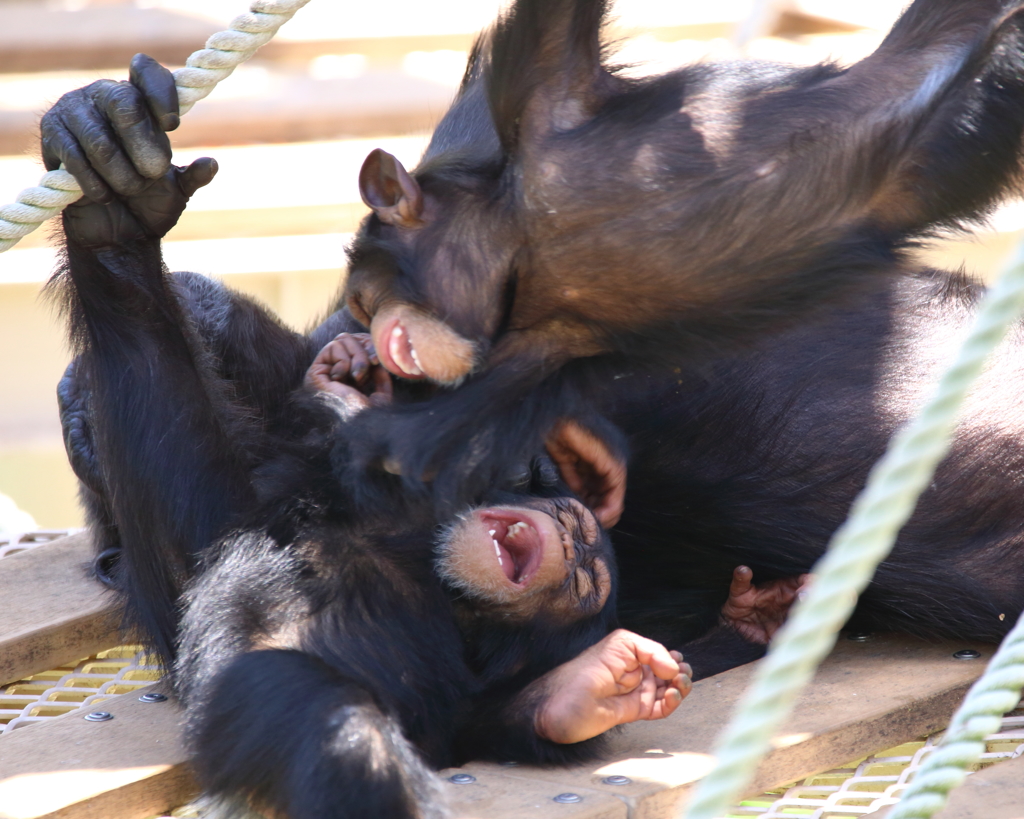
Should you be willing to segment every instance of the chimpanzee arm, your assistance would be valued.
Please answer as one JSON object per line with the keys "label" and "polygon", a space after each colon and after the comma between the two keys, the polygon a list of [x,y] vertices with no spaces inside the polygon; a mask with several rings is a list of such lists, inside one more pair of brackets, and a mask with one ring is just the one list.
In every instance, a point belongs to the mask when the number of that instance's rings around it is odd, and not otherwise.
{"label": "chimpanzee arm", "polygon": [[[259,434],[218,369],[230,361],[203,343],[197,324],[184,308],[183,290],[165,273],[159,240],[176,221],[191,193],[211,180],[217,168],[212,159],[198,160],[186,169],[172,166],[164,127],[177,121],[176,97],[170,73],[141,54],[132,61],[131,83],[101,81],[65,95],[42,119],[43,155],[48,168],[63,163],[81,183],[87,197],[66,209],[63,219],[66,243],[63,271],[54,284],[69,319],[71,341],[79,355],[74,377],[87,384],[91,441],[95,463],[123,549],[120,572],[130,593],[128,616],[167,658],[172,656],[176,626],[176,600],[199,552],[218,535],[235,512],[251,502],[251,449]],[[246,326],[257,336],[269,323],[254,312]],[[235,339],[242,346],[248,339],[242,334]]]}

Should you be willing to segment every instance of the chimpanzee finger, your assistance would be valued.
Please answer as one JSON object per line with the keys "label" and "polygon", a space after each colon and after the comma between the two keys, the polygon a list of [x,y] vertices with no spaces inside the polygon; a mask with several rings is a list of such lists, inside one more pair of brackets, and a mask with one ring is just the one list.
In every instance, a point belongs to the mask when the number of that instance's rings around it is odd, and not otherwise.
{"label": "chimpanzee finger", "polygon": [[349,334],[341,334],[334,340],[344,348],[349,360],[349,372],[353,380],[358,384],[363,385],[369,373],[371,365],[369,356],[360,341]]}
{"label": "chimpanzee finger", "polygon": [[390,373],[383,366],[377,366],[372,369],[372,373],[374,390],[370,397],[371,402],[375,405],[385,405],[391,403],[393,396],[393,381]]}
{"label": "chimpanzee finger", "polygon": [[173,73],[147,54],[138,53],[132,58],[129,71],[130,82],[141,90],[150,111],[161,129],[165,132],[175,130],[180,123],[179,102]]}
{"label": "chimpanzee finger", "polygon": [[107,83],[98,88],[95,93],[96,104],[105,114],[135,169],[146,179],[158,179],[166,173],[170,166],[172,152],[168,136],[159,126],[151,112],[141,91],[130,83]]}
{"label": "chimpanzee finger", "polygon": [[729,591],[729,597],[739,597],[750,591],[752,587],[753,572],[749,567],[741,565],[734,569]]}
{"label": "chimpanzee finger", "polygon": [[188,167],[178,169],[178,184],[186,198],[190,198],[198,189],[210,183],[216,175],[219,169],[217,161],[211,157],[201,157],[192,162]]}
{"label": "chimpanzee finger", "polygon": [[[111,103],[111,90],[121,87],[137,94],[127,83],[117,83],[107,80],[100,80],[83,89],[87,99],[81,104],[63,106],[60,115],[68,131],[75,137],[88,164],[115,193],[128,196],[137,195],[145,189],[149,182],[137,170],[122,146],[121,140],[111,123],[107,110]],[[164,173],[169,167],[169,161],[164,167]],[[76,173],[69,165],[68,170]]]}
{"label": "chimpanzee finger", "polygon": [[114,193],[102,178],[92,167],[77,139],[57,112],[52,110],[44,116],[41,128],[42,134],[42,151],[45,167],[49,170],[55,170],[63,166],[78,182],[87,198],[102,204],[113,201]]}

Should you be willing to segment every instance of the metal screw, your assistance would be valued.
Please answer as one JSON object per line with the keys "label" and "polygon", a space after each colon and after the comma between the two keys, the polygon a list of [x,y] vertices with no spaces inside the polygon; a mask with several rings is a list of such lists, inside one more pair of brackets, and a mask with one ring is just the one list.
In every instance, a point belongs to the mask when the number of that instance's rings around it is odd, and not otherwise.
{"label": "metal screw", "polygon": [[476,777],[465,773],[460,773],[449,777],[449,781],[456,784],[469,784],[476,781]]}
{"label": "metal screw", "polygon": [[554,797],[553,800],[557,803],[569,804],[582,802],[582,798],[580,795],[573,793],[563,793]]}
{"label": "metal screw", "polygon": [[608,785],[628,785],[632,783],[632,780],[628,777],[620,775],[613,775],[603,778],[601,783]]}
{"label": "metal screw", "polygon": [[855,632],[847,634],[847,640],[855,642],[866,642],[872,639],[873,635],[871,633],[861,632]]}
{"label": "metal screw", "polygon": [[953,653],[953,658],[960,660],[971,660],[978,659],[982,656],[979,651],[972,649],[963,649]]}
{"label": "metal screw", "polygon": [[154,692],[148,692],[139,697],[139,702],[150,703],[158,703],[167,701],[168,697],[162,693]]}
{"label": "metal screw", "polygon": [[100,722],[112,720],[114,717],[110,712],[102,711],[96,711],[88,714],[83,718],[87,721],[94,722]]}

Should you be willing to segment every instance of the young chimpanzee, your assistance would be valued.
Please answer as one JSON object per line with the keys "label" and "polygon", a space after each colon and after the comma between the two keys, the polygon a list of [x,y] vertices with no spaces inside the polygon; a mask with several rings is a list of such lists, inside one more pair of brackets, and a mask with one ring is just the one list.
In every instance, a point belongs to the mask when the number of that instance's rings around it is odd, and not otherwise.
{"label": "young chimpanzee", "polygon": [[[459,96],[412,174],[381,150],[370,154],[360,175],[363,198],[373,209],[351,249],[346,304],[371,333],[383,366],[406,380],[430,380],[446,388],[430,402],[365,414],[366,439],[357,456],[370,468],[386,462],[412,486],[427,477],[440,504],[463,501],[541,443],[559,418],[571,416],[611,358],[636,366],[693,364],[790,324],[816,305],[844,298],[906,268],[902,251],[939,226],[957,225],[983,215],[1019,179],[1024,116],[1024,20],[1018,0],[915,0],[874,54],[847,69],[828,64],[798,68],[754,62],[702,63],[646,79],[626,79],[601,59],[606,0],[518,0],[477,48]],[[367,488],[358,470],[352,482]]]}

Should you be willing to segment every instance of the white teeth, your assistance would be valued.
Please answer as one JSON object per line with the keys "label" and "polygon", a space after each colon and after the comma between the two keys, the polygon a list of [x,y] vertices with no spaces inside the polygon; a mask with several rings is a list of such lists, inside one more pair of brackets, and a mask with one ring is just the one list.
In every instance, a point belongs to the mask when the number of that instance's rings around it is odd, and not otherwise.
{"label": "white teeth", "polygon": [[493,540],[496,533],[496,530],[492,529],[488,531]]}
{"label": "white teeth", "polygon": [[519,531],[526,528],[526,524],[520,521],[507,528],[506,538],[511,538],[517,535]]}
{"label": "white teeth", "polygon": [[388,347],[391,358],[407,375],[419,376],[423,374],[418,358],[411,342],[406,342],[413,361],[410,365],[403,345],[402,338],[405,334],[401,324],[396,324],[388,341]]}
{"label": "white teeth", "polygon": [[501,554],[500,547],[496,539],[492,538],[492,544],[494,545],[495,551],[499,558],[500,560]]}

